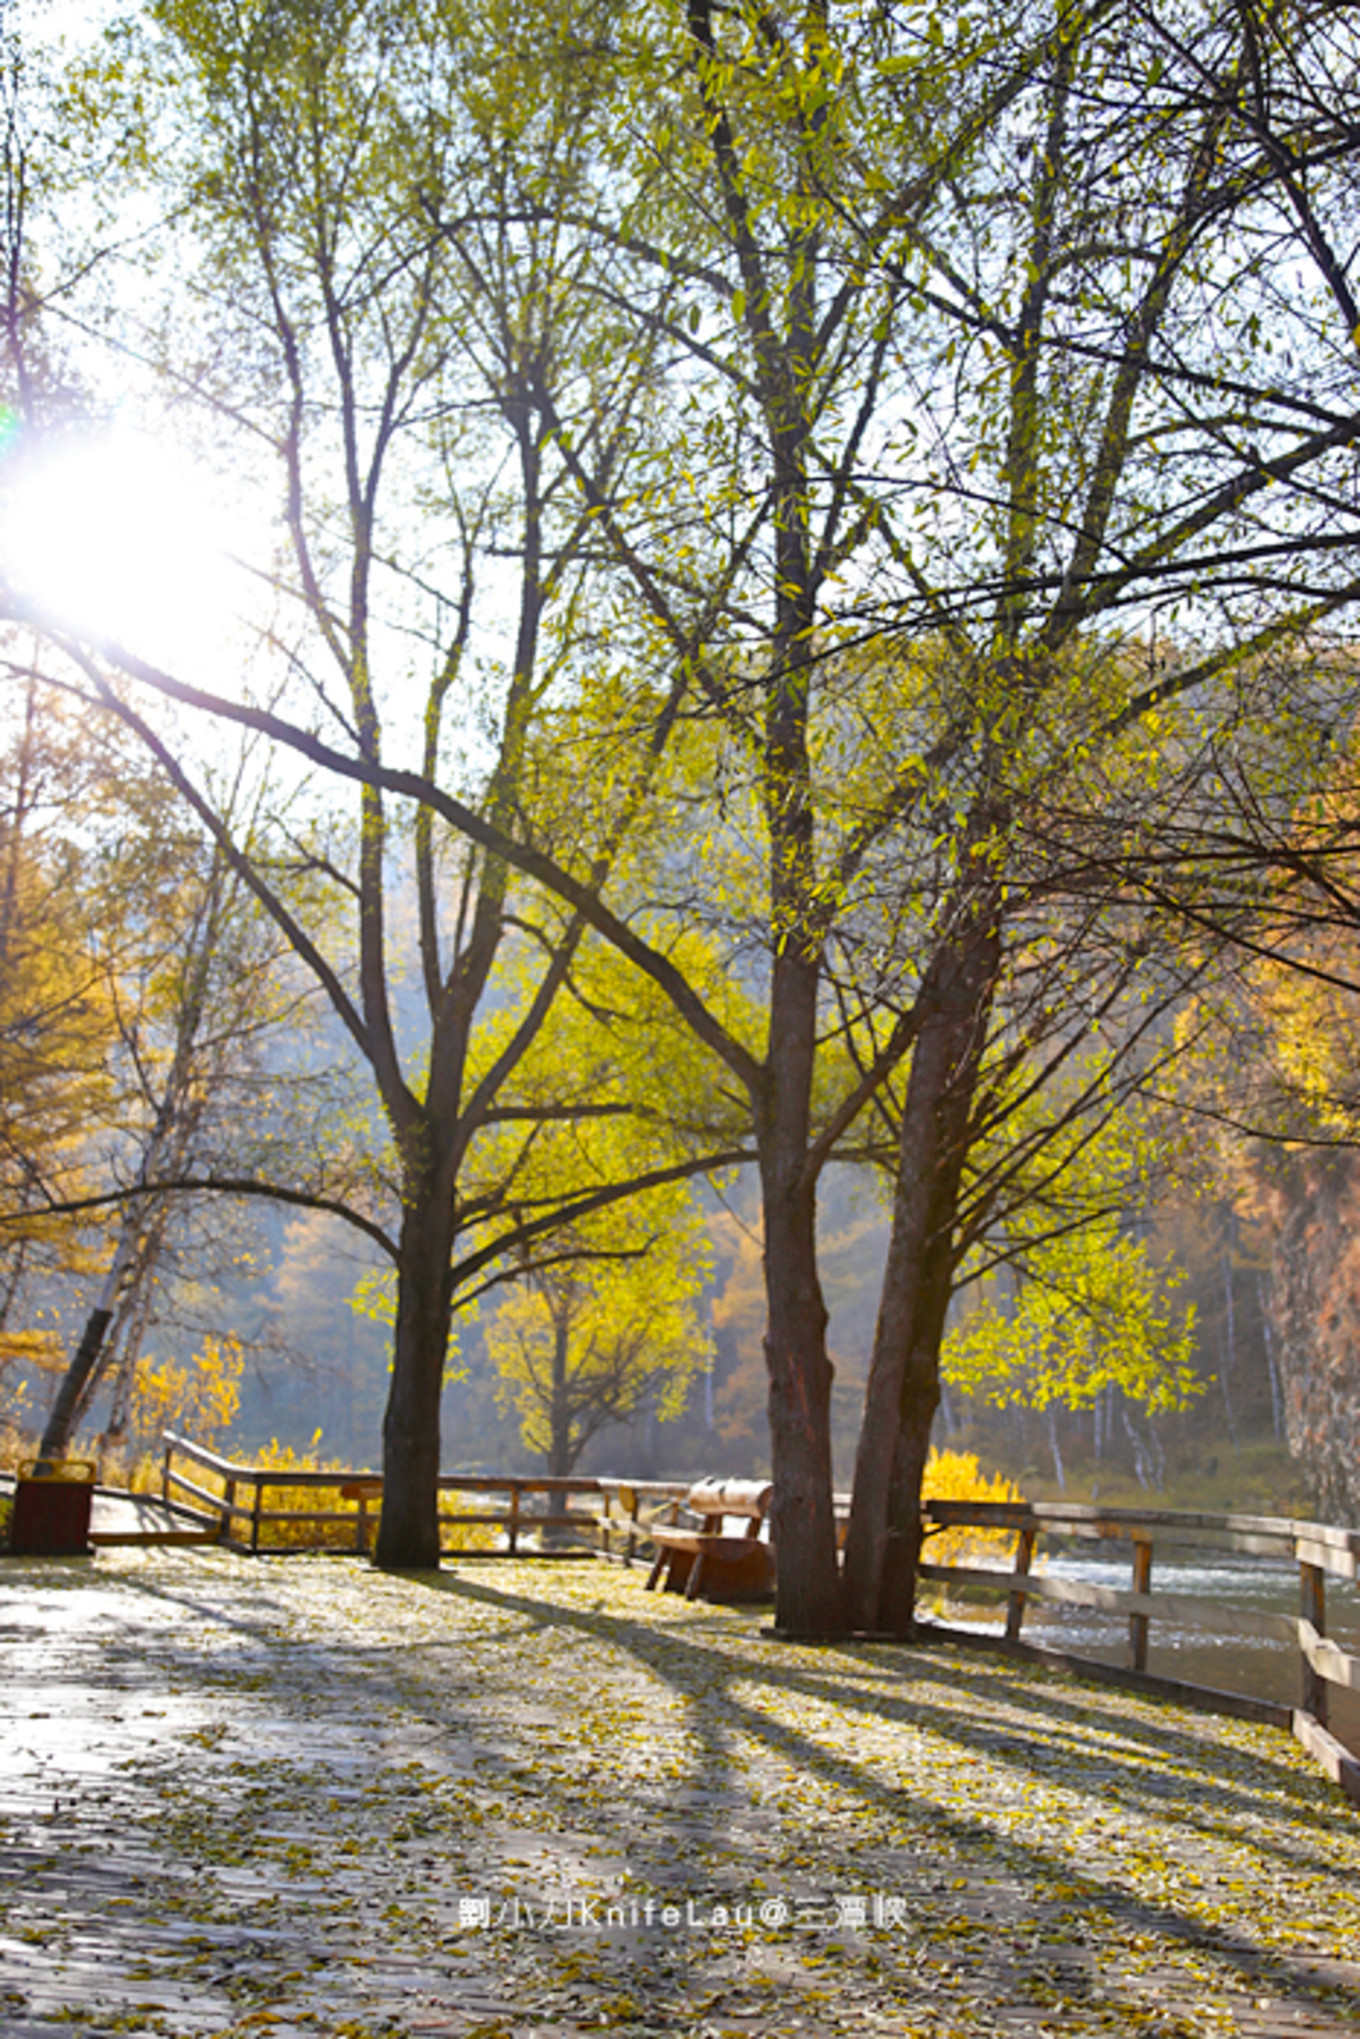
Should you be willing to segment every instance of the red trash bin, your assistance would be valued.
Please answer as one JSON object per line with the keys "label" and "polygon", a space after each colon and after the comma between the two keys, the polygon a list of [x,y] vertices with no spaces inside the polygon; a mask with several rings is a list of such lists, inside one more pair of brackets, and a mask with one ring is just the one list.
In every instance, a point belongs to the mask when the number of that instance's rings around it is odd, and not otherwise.
{"label": "red trash bin", "polygon": [[91,1554],[89,1536],[95,1469],[90,1461],[66,1460],[37,1461],[21,1470],[16,1483],[8,1547],[12,1555],[67,1556]]}

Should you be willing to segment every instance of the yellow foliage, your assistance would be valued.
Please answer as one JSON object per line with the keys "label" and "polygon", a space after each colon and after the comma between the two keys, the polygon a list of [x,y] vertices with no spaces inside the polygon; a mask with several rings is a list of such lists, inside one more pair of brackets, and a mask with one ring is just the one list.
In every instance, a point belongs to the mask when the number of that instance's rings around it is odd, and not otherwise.
{"label": "yellow foliage", "polygon": [[65,1357],[61,1339],[57,1332],[49,1330],[36,1329],[23,1331],[0,1331],[0,1366],[14,1361],[27,1363],[48,1374],[58,1373],[63,1370]]}
{"label": "yellow foliage", "polygon": [[696,1304],[707,1274],[708,1260],[703,1227],[686,1184],[655,1191],[622,1216],[614,1211],[576,1227],[560,1241],[580,1256],[536,1271],[503,1296],[486,1336],[486,1349],[498,1374],[497,1404],[520,1415],[522,1440],[557,1474],[570,1474],[582,1449],[608,1424],[627,1421],[649,1404],[663,1422],[680,1414],[691,1379],[708,1361],[711,1343]]}
{"label": "yellow foliage", "polygon": [[[280,1485],[263,1487],[261,1503],[266,1510],[296,1514],[299,1522],[263,1524],[261,1540],[265,1547],[349,1545],[352,1538],[342,1525],[313,1525],[304,1519],[313,1513],[348,1513],[354,1505],[343,1500],[338,1484],[334,1487]],[[253,1463],[258,1469],[282,1472],[334,1470],[339,1475],[351,1470],[338,1461],[323,1461],[318,1451],[324,1433],[317,1427],[306,1450],[298,1451],[274,1438],[253,1455]]]}
{"label": "yellow foliage", "polygon": [[[942,1450],[931,1448],[923,1477],[921,1498],[992,1503],[1021,1502],[1025,1499],[1019,1488],[1003,1474],[984,1475],[976,1453]],[[1015,1531],[957,1527],[931,1535],[923,1553],[929,1562],[939,1564],[995,1562],[1004,1555],[1008,1560]]]}
{"label": "yellow foliage", "polygon": [[210,1335],[205,1338],[203,1349],[182,1366],[170,1360],[159,1364],[149,1355],[139,1361],[130,1412],[130,1431],[135,1439],[153,1446],[164,1429],[178,1430],[208,1448],[215,1448],[221,1432],[229,1428],[239,1409],[244,1354],[238,1340]]}
{"label": "yellow foliage", "polygon": [[[261,1503],[267,1510],[297,1514],[297,1523],[273,1523],[262,1526],[261,1546],[351,1547],[353,1534],[346,1524],[312,1525],[304,1517],[314,1513],[354,1514],[355,1504],[341,1497],[340,1482],[355,1471],[340,1461],[323,1459],[318,1452],[323,1433],[318,1427],[305,1450],[300,1452],[274,1438],[254,1455],[253,1463],[258,1469],[283,1473],[295,1471],[334,1471],[337,1476],[337,1486],[265,1486]],[[494,1549],[498,1532],[490,1525],[444,1525],[440,1528],[442,1549]],[[380,1511],[377,1503],[369,1503],[370,1536],[375,1534]]]}
{"label": "yellow foliage", "polygon": [[61,1371],[65,1359],[60,1338],[52,1331],[36,1330],[0,1332],[0,1469],[15,1470],[22,1461],[33,1456],[33,1433],[41,1421],[39,1406],[50,1391],[43,1378]]}
{"label": "yellow foliage", "polygon": [[255,1453],[253,1463],[260,1469],[287,1471],[302,1470],[312,1471],[330,1469],[338,1471],[347,1470],[334,1461],[324,1465],[317,1452],[324,1433],[319,1426],[313,1433],[308,1448],[299,1454],[292,1446],[282,1444],[276,1437]]}

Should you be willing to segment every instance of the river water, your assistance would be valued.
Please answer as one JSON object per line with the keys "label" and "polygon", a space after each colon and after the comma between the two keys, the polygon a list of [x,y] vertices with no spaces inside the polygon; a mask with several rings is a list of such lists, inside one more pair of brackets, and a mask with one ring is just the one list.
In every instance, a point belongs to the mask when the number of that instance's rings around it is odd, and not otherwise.
{"label": "river water", "polygon": [[[1154,1620],[1150,1622],[1148,1669],[1154,1673],[1298,1706],[1302,1696],[1299,1654],[1287,1644],[1253,1637],[1230,1638],[1193,1625]],[[1300,1612],[1298,1568],[1292,1561],[1243,1557],[1225,1553],[1181,1561],[1157,1551],[1150,1591],[1190,1594],[1232,1606],[1294,1616]],[[1128,1616],[1031,1599],[1026,1605],[1023,1635],[1027,1641],[1121,1665],[1127,1662]],[[1124,1591],[1131,1587],[1130,1557],[1062,1552],[1036,1562],[1049,1575]],[[1343,1648],[1360,1655],[1360,1600],[1355,1583],[1327,1576],[1327,1631]],[[1331,1685],[1329,1725],[1338,1738],[1360,1754],[1360,1693]],[[1000,1633],[1005,1612],[976,1605],[963,1607],[951,1600],[945,1617],[950,1623]]]}

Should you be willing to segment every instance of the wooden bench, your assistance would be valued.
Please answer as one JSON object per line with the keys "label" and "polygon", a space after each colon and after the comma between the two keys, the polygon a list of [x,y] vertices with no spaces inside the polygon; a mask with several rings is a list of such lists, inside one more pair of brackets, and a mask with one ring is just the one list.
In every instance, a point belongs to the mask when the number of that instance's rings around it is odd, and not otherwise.
{"label": "wooden bench", "polygon": [[[771,1484],[752,1481],[717,1481],[706,1479],[693,1485],[684,1501],[685,1510],[699,1518],[699,1528],[676,1526],[677,1502],[671,1524],[653,1524],[649,1533],[658,1553],[646,1584],[651,1591],[664,1581],[664,1590],[728,1603],[767,1598],[773,1589],[773,1555],[769,1543],[760,1539],[773,1491]],[[723,1533],[727,1517],[744,1518],[745,1530],[737,1535]]]}

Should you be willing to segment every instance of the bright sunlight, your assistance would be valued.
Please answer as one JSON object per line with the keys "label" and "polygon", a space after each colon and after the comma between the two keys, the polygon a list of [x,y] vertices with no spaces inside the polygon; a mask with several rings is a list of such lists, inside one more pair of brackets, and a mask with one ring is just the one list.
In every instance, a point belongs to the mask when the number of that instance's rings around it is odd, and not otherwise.
{"label": "bright sunlight", "polygon": [[52,450],[30,455],[16,448],[0,505],[0,555],[6,575],[18,591],[70,626],[116,640],[131,652],[172,668],[219,653],[249,599],[249,575],[230,555],[228,521],[217,479],[172,443],[117,422],[102,429],[64,435]]}

